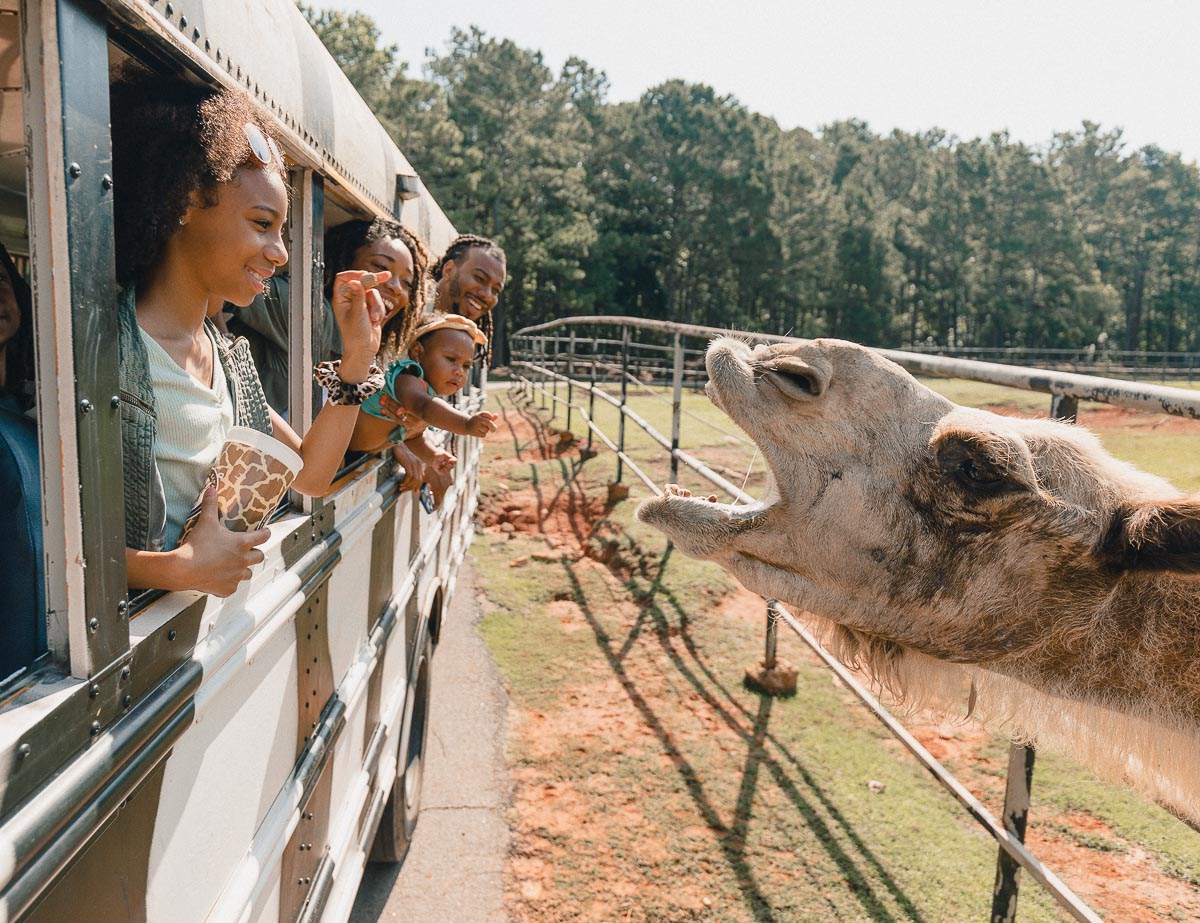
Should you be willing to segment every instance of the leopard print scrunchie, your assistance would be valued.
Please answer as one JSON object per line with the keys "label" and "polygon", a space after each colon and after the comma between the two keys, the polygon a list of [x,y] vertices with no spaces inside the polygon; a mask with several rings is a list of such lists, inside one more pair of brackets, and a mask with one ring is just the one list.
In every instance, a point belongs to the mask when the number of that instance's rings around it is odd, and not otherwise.
{"label": "leopard print scrunchie", "polygon": [[319,363],[314,367],[313,375],[315,382],[327,391],[329,402],[336,405],[346,405],[355,406],[360,405],[369,397],[384,388],[384,371],[377,365],[371,365],[367,379],[357,383],[346,383],[339,377],[340,360],[332,360]]}

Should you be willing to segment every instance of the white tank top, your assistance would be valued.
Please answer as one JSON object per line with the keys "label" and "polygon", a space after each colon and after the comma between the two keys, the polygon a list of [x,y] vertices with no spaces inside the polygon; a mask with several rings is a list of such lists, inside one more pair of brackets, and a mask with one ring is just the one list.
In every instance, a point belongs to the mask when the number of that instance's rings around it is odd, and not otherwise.
{"label": "white tank top", "polygon": [[212,387],[207,387],[194,379],[148,334],[139,328],[148,355],[157,421],[154,454],[165,492],[167,519],[165,551],[176,547],[186,520],[194,507],[227,433],[234,423],[233,406],[223,367],[212,344],[214,369]]}

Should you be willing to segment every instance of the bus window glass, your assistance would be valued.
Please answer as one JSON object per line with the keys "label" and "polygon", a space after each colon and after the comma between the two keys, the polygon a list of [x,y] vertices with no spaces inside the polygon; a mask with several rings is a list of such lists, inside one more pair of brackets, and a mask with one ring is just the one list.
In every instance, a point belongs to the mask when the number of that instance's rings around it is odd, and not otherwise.
{"label": "bus window glass", "polygon": [[45,590],[42,542],[41,479],[39,471],[34,346],[34,306],[29,282],[29,243],[19,18],[13,2],[0,0],[0,496],[6,498],[0,508],[0,571],[8,576],[0,585],[0,680],[7,680],[25,671],[46,649]]}

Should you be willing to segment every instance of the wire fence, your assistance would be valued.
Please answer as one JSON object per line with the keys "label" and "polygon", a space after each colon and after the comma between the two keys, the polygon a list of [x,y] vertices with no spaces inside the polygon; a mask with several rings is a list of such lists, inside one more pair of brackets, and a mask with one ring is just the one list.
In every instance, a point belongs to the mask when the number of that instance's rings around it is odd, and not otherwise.
{"label": "wire fence", "polygon": [[[684,337],[709,339],[717,335],[735,335],[752,342],[802,342],[795,338],[770,336],[617,316],[567,318],[519,331],[512,337],[513,369],[520,387],[566,409],[568,430],[574,413],[587,424],[589,449],[593,435],[616,453],[618,483],[625,466],[656,495],[663,492],[626,450],[625,420],[629,419],[669,454],[672,482],[677,480],[680,463],[741,503],[754,500],[708,464],[679,447],[681,417],[689,415],[717,431],[752,446],[749,441],[682,409],[682,390],[702,388],[707,378],[703,365],[704,348],[685,348]],[[1021,870],[1027,871],[1075,920],[1097,923],[1102,919],[1023,845],[1035,758],[1033,747],[1011,745],[1002,821],[996,818],[904,728],[902,724],[776,600],[765,600],[767,619],[765,667],[774,667],[778,625],[785,624],[812,650],[966,810],[999,845],[991,923],[1011,923],[1015,919]],[[1050,394],[1050,417],[1074,422],[1080,400],[1093,400],[1129,408],[1200,418],[1200,392],[1043,369],[1022,368],[958,358],[888,350],[877,351],[912,372],[967,379]],[[627,405],[631,383],[667,400],[656,388],[663,385],[672,389],[672,436],[668,438]],[[614,440],[595,423],[596,398],[618,410],[618,433]],[[580,334],[598,327],[617,327],[620,339]],[[587,408],[575,401],[576,390],[587,399]],[[619,387],[620,396],[609,394],[602,386]],[[631,331],[637,331],[643,342],[632,340]],[[575,377],[582,370],[588,379]]]}

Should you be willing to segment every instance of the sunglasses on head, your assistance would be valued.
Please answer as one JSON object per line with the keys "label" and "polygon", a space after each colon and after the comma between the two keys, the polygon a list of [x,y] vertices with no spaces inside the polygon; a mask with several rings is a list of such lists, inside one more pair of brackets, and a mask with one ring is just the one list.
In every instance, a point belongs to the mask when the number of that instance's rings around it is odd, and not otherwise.
{"label": "sunglasses on head", "polygon": [[286,166],[282,154],[275,141],[264,133],[256,124],[247,122],[243,126],[246,139],[253,155],[265,167],[273,162],[286,172]]}

